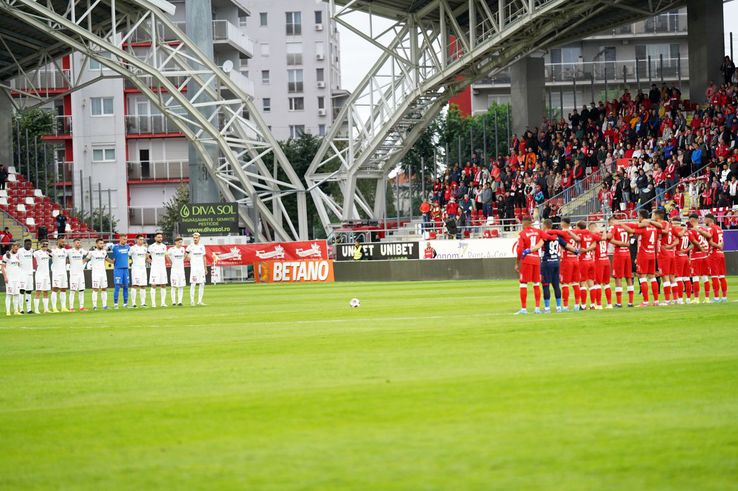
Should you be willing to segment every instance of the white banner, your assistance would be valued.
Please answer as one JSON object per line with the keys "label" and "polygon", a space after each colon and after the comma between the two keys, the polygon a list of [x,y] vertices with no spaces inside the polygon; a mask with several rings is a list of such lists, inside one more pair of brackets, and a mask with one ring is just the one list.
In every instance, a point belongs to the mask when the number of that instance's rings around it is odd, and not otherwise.
{"label": "white banner", "polygon": [[491,258],[512,258],[516,257],[517,238],[486,238],[482,239],[456,240],[429,240],[420,242],[420,257],[424,259],[429,259],[430,254],[424,254],[425,250],[429,243],[435,251],[434,259],[468,259]]}

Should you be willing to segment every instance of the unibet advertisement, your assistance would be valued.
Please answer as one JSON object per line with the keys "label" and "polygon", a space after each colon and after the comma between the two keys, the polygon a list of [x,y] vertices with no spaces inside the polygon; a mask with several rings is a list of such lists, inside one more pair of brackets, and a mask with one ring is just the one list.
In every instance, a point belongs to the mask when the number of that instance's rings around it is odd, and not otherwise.
{"label": "unibet advertisement", "polygon": [[236,235],[239,233],[238,224],[238,207],[237,203],[200,203],[196,204],[184,204],[180,210],[180,220],[179,233],[182,235],[191,235],[196,232],[202,235]]}

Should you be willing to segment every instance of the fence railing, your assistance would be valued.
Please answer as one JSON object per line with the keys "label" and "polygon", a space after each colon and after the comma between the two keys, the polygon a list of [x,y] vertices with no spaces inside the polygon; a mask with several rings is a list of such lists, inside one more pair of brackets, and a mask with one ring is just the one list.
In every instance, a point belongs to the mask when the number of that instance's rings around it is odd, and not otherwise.
{"label": "fence railing", "polygon": [[163,114],[154,114],[150,115],[125,115],[127,134],[177,134],[181,133],[178,127],[174,124]]}
{"label": "fence railing", "polygon": [[162,180],[181,181],[189,177],[189,161],[153,161],[149,162],[133,161],[127,162],[128,181]]}
{"label": "fence railing", "polygon": [[28,72],[27,71],[26,76],[20,76],[11,80],[10,83],[11,88],[25,91],[51,89],[63,89],[68,87],[67,81],[71,75],[71,70],[68,69],[58,70],[54,67],[50,66]]}
{"label": "fence railing", "polygon": [[64,115],[54,115],[53,118],[53,123],[51,129],[50,134],[56,136],[65,136],[72,135],[72,116]]}
{"label": "fence railing", "polygon": [[546,207],[551,208],[559,209],[564,205],[585,194],[600,186],[607,172],[603,164],[597,170],[579,181],[574,181],[570,186],[548,199],[538,206],[538,211],[540,215]]}

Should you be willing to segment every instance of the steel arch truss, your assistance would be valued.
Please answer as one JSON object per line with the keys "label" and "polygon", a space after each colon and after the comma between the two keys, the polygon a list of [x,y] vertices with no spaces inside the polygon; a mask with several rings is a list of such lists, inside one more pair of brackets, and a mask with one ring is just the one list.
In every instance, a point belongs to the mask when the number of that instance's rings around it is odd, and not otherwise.
{"label": "steel arch truss", "polygon": [[[42,2],[33,0],[0,0],[0,10],[43,32],[124,77],[154,104],[186,137],[196,148],[224,200],[240,202],[239,212],[242,219],[259,239],[290,240],[307,238],[306,198],[303,184],[292,168],[249,96],[224,72],[188,39],[167,16],[168,3],[144,0],[51,0]],[[283,197],[295,195],[298,213],[295,223],[285,207]],[[247,212],[251,207],[255,214]]]}
{"label": "steel arch truss", "polygon": [[[617,0],[610,2],[586,0],[469,0],[450,6],[450,0],[430,0],[415,12],[407,13],[397,10],[393,24],[382,32],[363,32],[352,25],[349,17],[356,11],[371,12],[371,2],[353,0],[333,10],[335,21],[381,50],[381,55],[342,108],[306,174],[306,181],[325,229],[330,232],[332,223],[366,218],[380,220],[385,215],[385,194],[387,175],[397,164],[451,97],[476,80],[503,69],[518,59],[565,38],[589,19],[621,2]],[[376,190],[371,203],[356,187],[359,180],[373,180]],[[661,10],[674,6],[672,1]]]}

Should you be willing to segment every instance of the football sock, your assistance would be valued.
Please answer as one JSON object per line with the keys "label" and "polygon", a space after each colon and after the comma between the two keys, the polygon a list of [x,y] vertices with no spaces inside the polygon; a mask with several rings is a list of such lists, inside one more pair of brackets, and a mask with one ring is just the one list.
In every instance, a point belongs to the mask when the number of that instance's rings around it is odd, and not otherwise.
{"label": "football sock", "polygon": [[5,298],[6,310],[6,314],[8,314],[12,313],[12,309],[11,311],[12,305],[11,306],[12,300],[12,296],[6,293]]}
{"label": "football sock", "polygon": [[653,294],[654,299],[654,303],[659,301],[659,287],[658,283],[655,278],[651,280],[651,290]]}
{"label": "football sock", "polygon": [[166,288],[161,288],[160,291],[161,304],[162,306],[166,304]]}
{"label": "football sock", "polygon": [[671,298],[671,284],[668,280],[663,283],[664,293],[664,297],[666,302],[669,302]]}
{"label": "football sock", "polygon": [[133,288],[131,291],[131,295],[132,305],[134,305],[135,307],[137,300],[137,293],[138,289],[137,288]]}
{"label": "football sock", "polygon": [[[527,305],[527,296],[528,292],[527,288],[527,284],[520,284],[519,288],[519,292],[521,304],[521,309],[525,309]],[[195,286],[193,284],[191,287],[191,298],[193,304],[194,302],[194,290]]]}
{"label": "football sock", "polygon": [[178,290],[178,303],[181,304],[183,299],[184,293],[184,287],[179,287]]}
{"label": "football sock", "polygon": [[712,284],[713,296],[716,298],[720,296],[720,281],[718,277],[712,277]]}
{"label": "football sock", "polygon": [[[205,284],[201,283],[199,287],[199,290],[198,303],[202,303],[204,295]],[[536,292],[536,288],[538,289],[537,292],[538,297],[537,298],[536,306],[540,306],[540,286],[538,285],[534,285],[534,293]]]}
{"label": "football sock", "polygon": [[[590,289],[590,301],[592,305],[599,304],[598,297],[598,291],[600,291],[600,289],[599,285],[593,285]],[[586,304],[586,299],[585,302]]]}
{"label": "football sock", "polygon": [[606,302],[607,300],[607,305],[612,305],[612,291],[610,286],[609,284],[604,287]]}
{"label": "football sock", "polygon": [[720,276],[720,281],[722,296],[723,299],[727,298],[728,286],[727,280],[724,276]]}
{"label": "football sock", "polygon": [[34,301],[34,311],[37,313],[41,312],[40,311],[40,298],[35,298]]}
{"label": "football sock", "polygon": [[120,288],[119,284],[114,286],[114,291],[113,300],[115,305],[117,305],[119,300]]}
{"label": "football sock", "polygon": [[616,303],[617,305],[621,305],[622,303],[622,299],[623,291],[622,287],[617,287],[615,288],[616,298]]}
{"label": "football sock", "polygon": [[698,277],[694,277],[692,281],[692,286],[693,294],[694,298],[698,300],[700,295],[700,282]]}
{"label": "football sock", "polygon": [[703,283],[705,299],[709,299],[710,295],[710,281],[705,277],[703,277]]}
{"label": "football sock", "polygon": [[13,296],[13,298],[14,306],[16,311],[21,311],[23,306],[22,304],[23,304],[22,298],[20,294],[17,294]]}
{"label": "football sock", "polygon": [[61,291],[59,297],[60,295],[60,301],[62,310],[65,310],[67,307],[67,295],[65,291]]}
{"label": "football sock", "polygon": [[627,288],[628,297],[629,301],[629,304],[633,304],[634,302],[634,286],[632,285],[628,285]]}
{"label": "football sock", "polygon": [[107,301],[108,297],[107,290],[103,290],[99,293],[101,294],[102,306],[103,308],[107,307]]}
{"label": "football sock", "polygon": [[579,304],[580,294],[580,285],[576,283],[572,285],[572,289],[574,296],[573,302],[575,306]]}
{"label": "football sock", "polygon": [[562,287],[562,291],[563,303],[564,307],[568,307],[569,303],[569,285],[563,285]]}
{"label": "football sock", "polygon": [[97,290],[93,290],[92,293],[92,305],[94,309],[96,309],[98,304],[98,292]]}
{"label": "football sock", "polygon": [[550,308],[550,297],[551,295],[550,288],[549,284],[544,284],[543,287],[543,293],[544,305],[546,308]]}
{"label": "football sock", "polygon": [[151,290],[151,305],[152,307],[156,307],[156,292],[155,288],[152,287]]}
{"label": "football sock", "polygon": [[586,306],[588,291],[587,287],[583,286],[580,286],[579,304],[583,307]]}
{"label": "football sock", "polygon": [[45,312],[49,312],[49,301],[48,297],[44,297],[42,300],[43,305],[44,309]]}
{"label": "football sock", "polygon": [[127,284],[123,286],[123,302],[126,306],[128,304],[129,290],[129,288]]}
{"label": "football sock", "polygon": [[560,306],[561,304],[561,288],[559,283],[555,282],[552,286],[553,286],[554,296],[555,297],[557,301],[557,305]]}
{"label": "football sock", "polygon": [[52,309],[56,310],[57,304],[57,297],[58,295],[56,291],[52,291],[51,294],[51,305]]}
{"label": "football sock", "polygon": [[[540,308],[541,296],[541,288],[539,283],[534,283],[534,296],[536,308]],[[200,298],[199,302],[202,302],[202,298],[204,286],[204,284],[200,284]]]}
{"label": "football sock", "polygon": [[[31,311],[31,294],[27,292],[25,293],[25,297],[26,311]],[[716,293],[718,291],[717,288],[715,289]]]}
{"label": "football sock", "polygon": [[[85,298],[85,291],[83,290],[77,292],[78,294],[78,298],[79,308],[82,309],[84,308]],[[75,293],[72,293],[72,297],[74,294]]]}
{"label": "football sock", "polygon": [[644,278],[639,280],[640,282],[641,293],[642,293],[644,303],[645,302],[649,302],[649,298],[648,281]]}

